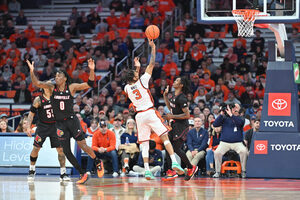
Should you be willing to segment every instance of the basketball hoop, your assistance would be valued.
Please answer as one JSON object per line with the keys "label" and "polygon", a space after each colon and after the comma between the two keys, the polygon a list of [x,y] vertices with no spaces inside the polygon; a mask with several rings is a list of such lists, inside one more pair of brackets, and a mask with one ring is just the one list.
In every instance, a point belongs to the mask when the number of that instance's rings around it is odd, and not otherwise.
{"label": "basketball hoop", "polygon": [[264,16],[264,13],[260,12],[259,10],[251,9],[239,9],[235,10],[232,10],[232,13],[238,26],[238,36],[249,37],[253,35],[254,35],[253,30],[254,23],[257,16],[262,16],[262,13]]}

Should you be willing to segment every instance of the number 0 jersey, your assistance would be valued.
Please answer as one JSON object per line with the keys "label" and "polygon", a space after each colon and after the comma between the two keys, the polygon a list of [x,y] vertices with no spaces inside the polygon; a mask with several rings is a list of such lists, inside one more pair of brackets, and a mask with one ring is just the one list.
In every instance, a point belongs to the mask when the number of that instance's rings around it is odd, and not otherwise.
{"label": "number 0 jersey", "polygon": [[46,99],[43,95],[41,95],[39,96],[41,104],[41,105],[42,106],[38,107],[37,112],[39,121],[45,123],[54,123],[55,121],[53,113],[52,105],[51,104],[51,100]]}
{"label": "number 0 jersey", "polygon": [[148,90],[149,81],[151,77],[151,75],[147,73],[144,73],[140,78],[138,81],[133,84],[127,84],[124,89],[124,90],[127,94],[129,98],[133,104],[136,110],[137,111],[141,111],[146,110],[154,106],[153,101],[153,99],[149,89]]}
{"label": "number 0 jersey", "polygon": [[69,85],[66,83],[65,89],[63,91],[59,91],[59,90],[56,84],[51,97],[51,98],[54,115],[56,121],[61,121],[71,117],[75,115],[73,110],[74,98],[71,94],[70,90],[69,89]]}

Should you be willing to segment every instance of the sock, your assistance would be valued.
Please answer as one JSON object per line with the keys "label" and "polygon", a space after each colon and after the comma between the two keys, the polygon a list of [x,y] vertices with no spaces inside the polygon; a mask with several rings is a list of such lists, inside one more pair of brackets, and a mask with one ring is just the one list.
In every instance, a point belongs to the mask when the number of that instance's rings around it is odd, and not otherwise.
{"label": "sock", "polygon": [[63,167],[59,169],[61,170],[60,171],[61,175],[66,174],[66,169],[67,168]]}
{"label": "sock", "polygon": [[150,171],[149,164],[150,163],[144,163],[145,171]]}
{"label": "sock", "polygon": [[124,161],[124,167],[129,167],[128,164],[129,159],[127,158],[125,158]]}
{"label": "sock", "polygon": [[171,155],[170,154],[170,159],[171,157],[172,162],[177,163],[177,161],[175,155],[175,154]]}
{"label": "sock", "polygon": [[31,170],[35,171],[35,165],[30,165],[30,170]]}

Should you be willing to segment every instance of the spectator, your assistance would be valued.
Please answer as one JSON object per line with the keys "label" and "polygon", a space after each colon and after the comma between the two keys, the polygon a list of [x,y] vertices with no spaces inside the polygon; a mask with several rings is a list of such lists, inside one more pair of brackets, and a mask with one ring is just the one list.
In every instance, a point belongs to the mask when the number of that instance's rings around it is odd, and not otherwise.
{"label": "spectator", "polygon": [[240,63],[241,58],[242,58],[247,55],[246,48],[244,48],[242,43],[241,41],[237,41],[236,44],[235,48],[234,46],[233,49],[233,53],[237,55],[238,56],[238,60]]}
{"label": "spectator", "polygon": [[219,47],[221,52],[226,48],[227,48],[227,46],[223,40],[219,39],[220,35],[218,33],[214,35],[214,39],[215,38],[213,41],[214,43],[214,48]]}
{"label": "spectator", "polygon": [[99,131],[99,124],[97,120],[96,119],[92,119],[91,121],[91,125],[87,130],[86,134],[92,136],[98,131]]}
{"label": "spectator", "polygon": [[92,9],[91,7],[90,12],[90,13],[87,17],[88,21],[91,25],[91,28],[94,29],[95,29],[96,24],[101,20],[98,14],[93,7]]}
{"label": "spectator", "polygon": [[255,33],[256,37],[252,40],[251,45],[251,50],[249,51],[254,52],[255,52],[257,48],[257,46],[259,46],[263,52],[264,48],[264,45],[265,41],[263,37],[261,37],[261,32],[260,30],[256,30]]}
{"label": "spectator", "polygon": [[126,123],[126,128],[125,132],[121,136],[121,145],[119,145],[119,155],[121,155],[122,171],[121,176],[125,176],[129,171],[135,163],[137,156],[137,154],[139,151],[137,144],[137,135],[136,124],[134,120],[132,119],[128,119]]}
{"label": "spectator", "polygon": [[[162,163],[162,153],[160,150],[156,149],[156,142],[152,140],[150,140],[149,143],[149,164],[150,170],[154,176],[159,176],[161,175]],[[135,172],[139,175],[144,175],[145,172],[143,159],[142,157],[142,153],[140,153],[139,156],[137,165],[134,165],[133,168],[133,172]]]}
{"label": "spectator", "polygon": [[1,120],[0,123],[0,131],[3,133],[11,132],[8,128],[8,126],[6,122],[7,121]]}
{"label": "spectator", "polygon": [[252,100],[257,98],[255,91],[254,91],[252,86],[251,84],[247,84],[246,87],[246,91],[243,93],[242,94],[240,100],[241,98],[241,103],[244,105],[250,105]]}
{"label": "spectator", "polygon": [[112,0],[109,6],[110,10],[114,9],[116,11],[122,11],[123,10],[123,6],[121,1],[119,0]]}
{"label": "spectator", "polygon": [[118,21],[118,19],[115,15],[115,9],[111,9],[110,11],[110,15],[106,18],[107,23],[109,27],[110,29],[114,23],[116,25]]}
{"label": "spectator", "polygon": [[137,12],[136,16],[131,19],[130,22],[130,28],[135,29],[142,29],[144,26],[144,19],[140,12]]}
{"label": "spectator", "polygon": [[20,37],[17,38],[15,42],[18,48],[25,48],[28,41],[28,40],[25,36],[25,32],[23,32],[25,31],[21,32]]}
{"label": "spectator", "polygon": [[160,42],[162,43],[166,43],[167,45],[167,47],[170,51],[170,49],[174,49],[175,47],[174,39],[172,38],[171,37],[170,31],[169,33],[168,31],[164,33],[164,39]]}
{"label": "spectator", "polygon": [[31,102],[31,95],[30,91],[26,88],[26,83],[25,81],[21,81],[20,84],[20,89],[17,90],[15,95],[14,97],[14,101],[15,103],[24,104],[30,104]]}
{"label": "spectator", "polygon": [[197,32],[198,33],[199,33],[202,38],[205,37],[205,30],[203,26],[199,24],[196,17],[193,17],[193,20],[191,24],[187,26],[186,33],[187,38],[193,38]]}
{"label": "spectator", "polygon": [[71,20],[70,22],[70,26],[67,28],[67,32],[70,33],[70,34],[72,38],[80,36],[79,35],[79,31],[76,25],[76,21],[75,20]]}
{"label": "spectator", "polygon": [[206,150],[206,165],[207,175],[212,176],[214,173],[214,153],[218,146],[220,142],[220,137],[221,127],[213,127],[211,123],[211,127],[209,133],[209,144],[207,149]]}
{"label": "spectator", "polygon": [[224,56],[224,60],[226,58],[228,59],[230,64],[236,65],[238,61],[238,56],[234,53],[232,48],[228,48],[228,53]]}
{"label": "spectator", "polygon": [[163,67],[162,69],[165,71],[167,76],[170,76],[171,69],[175,69],[176,70],[176,74],[177,76],[179,75],[179,71],[177,66],[175,62],[173,62],[172,57],[169,55],[167,55],[166,59],[166,63]]}
{"label": "spectator", "polygon": [[219,178],[220,174],[222,159],[223,156],[227,151],[232,150],[236,151],[239,154],[242,168],[242,175],[241,173],[242,178],[246,178],[246,169],[247,149],[243,143],[243,132],[244,120],[239,116],[240,106],[239,104],[235,104],[234,108],[227,107],[226,111],[221,111],[220,116],[214,121],[213,126],[218,127],[222,126],[222,129],[220,139],[220,143],[218,147],[214,153],[215,157],[215,162],[216,172],[213,177],[215,178]]}
{"label": "spectator", "polygon": [[[116,141],[115,134],[111,131],[107,129],[107,124],[105,120],[100,120],[99,126],[100,125],[99,131],[96,131],[93,136],[92,141],[92,148],[98,158],[109,158],[112,162],[113,169],[113,173],[112,176],[117,178],[118,174],[118,158],[115,147]],[[87,167],[87,171],[92,171],[93,165],[93,161],[89,156]]]}
{"label": "spectator", "polygon": [[102,3],[103,2],[99,1],[97,7],[96,6],[96,11],[98,14],[102,12],[103,8]]}
{"label": "spectator", "polygon": [[32,58],[33,57],[36,55],[36,49],[32,47],[32,43],[29,41],[27,41],[26,46],[26,48],[21,51],[21,59],[24,60],[25,60],[25,54],[29,54]]}
{"label": "spectator", "polygon": [[7,91],[9,89],[7,81],[5,81],[3,76],[4,75],[0,74],[0,91]]}
{"label": "spectator", "polygon": [[101,58],[97,60],[95,64],[96,64],[96,71],[100,71],[105,72],[103,71],[108,71],[110,67],[110,63],[106,58],[104,53],[102,53],[100,57]]}
{"label": "spectator", "polygon": [[19,14],[16,18],[16,25],[27,25],[27,18],[24,14],[24,12],[25,11],[21,10],[20,9]]}
{"label": "spectator", "polygon": [[33,37],[34,39],[36,34],[35,31],[32,26],[32,24],[28,24],[27,29],[24,30],[25,34],[25,37],[29,40],[31,40]]}
{"label": "spectator", "polygon": [[10,36],[15,33],[13,23],[10,19],[9,21],[8,19],[7,24],[4,28],[2,32],[2,33],[4,36],[4,38],[5,36],[8,40]]}
{"label": "spectator", "polygon": [[249,151],[250,151],[252,138],[253,137],[253,133],[255,133],[259,131],[260,125],[260,120],[259,118],[255,118],[255,120],[251,123],[253,123],[252,126],[254,128],[252,128],[245,133],[244,142],[248,150]]}
{"label": "spectator", "polygon": [[82,19],[82,22],[78,24],[78,29],[80,34],[91,34],[92,26],[92,24],[88,21],[87,17],[84,16]]}
{"label": "spectator", "polygon": [[71,15],[69,17],[69,23],[71,24],[72,19],[74,21],[75,21],[76,24],[77,20],[80,16],[77,10],[77,7],[73,7],[72,10]]}
{"label": "spectator", "polygon": [[205,149],[207,148],[208,136],[207,130],[205,130],[202,126],[204,122],[198,117],[194,118],[194,128],[189,131],[187,135],[187,144],[188,150],[186,153],[187,156],[189,160],[193,166],[197,166],[199,161],[205,157]]}
{"label": "spectator", "polygon": [[122,134],[126,131],[125,130],[122,126],[122,118],[120,117],[116,117],[114,120],[113,124],[113,128],[109,129],[115,133],[116,141],[116,150],[120,149],[119,148],[120,143],[121,145],[121,138]]}
{"label": "spectator", "polygon": [[76,44],[71,40],[70,39],[71,36],[70,33],[65,33],[65,40],[63,40],[60,44],[62,45],[64,52],[66,52],[72,47]]}
{"label": "spectator", "polygon": [[7,128],[9,133],[10,132],[14,132],[13,128],[10,126],[8,126],[8,121],[7,117],[9,117],[4,113],[0,115],[0,121],[2,121],[6,122]]}
{"label": "spectator", "polygon": [[16,0],[11,0],[8,4],[9,13],[10,12],[15,13],[18,13],[21,9],[21,4]]}
{"label": "spectator", "polygon": [[15,131],[17,133],[25,133],[25,132],[28,128],[28,119],[25,115],[20,121]]}
{"label": "spectator", "polygon": [[64,35],[65,29],[63,25],[62,24],[61,20],[59,19],[58,19],[52,29],[52,34],[57,37],[63,37]]}
{"label": "spectator", "polygon": [[6,26],[8,21],[11,20],[9,21],[13,21],[13,17],[6,9],[2,15],[3,22],[4,26]]}

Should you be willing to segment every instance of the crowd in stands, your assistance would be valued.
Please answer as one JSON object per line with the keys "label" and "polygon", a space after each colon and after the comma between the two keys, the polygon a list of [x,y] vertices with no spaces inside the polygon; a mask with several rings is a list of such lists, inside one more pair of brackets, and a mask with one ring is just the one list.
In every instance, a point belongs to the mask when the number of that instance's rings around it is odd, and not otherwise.
{"label": "crowd in stands", "polygon": [[[211,175],[213,170],[213,152],[219,144],[220,129],[212,127],[212,123],[219,115],[221,103],[242,105],[240,115],[246,119],[243,131],[253,130],[257,132],[257,121],[260,117],[263,104],[264,91],[268,58],[265,41],[261,31],[256,30],[255,36],[250,44],[243,37],[237,37],[231,46],[226,45],[218,31],[223,30],[225,26],[210,26],[198,24],[197,19],[186,12],[180,24],[175,29],[174,33],[164,32],[157,48],[155,67],[149,85],[150,91],[153,97],[155,106],[162,116],[169,112],[162,99],[165,88],[172,85],[177,76],[188,76],[191,81],[191,92],[187,94],[189,110],[191,114],[190,125],[191,130],[188,134],[186,148],[188,157],[193,164],[198,164],[201,159],[206,159],[207,174]],[[114,0],[110,2],[110,14],[107,18],[99,16],[103,9],[101,2],[87,14],[83,12],[79,13],[77,7],[72,8],[66,29],[62,21],[58,19],[53,27],[52,32],[48,33],[42,25],[39,30],[34,30],[21,9],[14,0],[2,14],[0,20],[0,35],[1,39],[0,50],[0,91],[17,90],[14,99],[15,103],[31,103],[32,99],[41,93],[31,82],[28,68],[25,62],[28,59],[34,61],[37,69],[36,74],[42,81],[52,79],[58,68],[66,70],[74,82],[82,83],[88,80],[89,69],[86,62],[90,57],[95,60],[97,72],[115,71],[115,64],[125,56],[130,54],[134,48],[133,39],[128,33],[128,29],[139,29],[144,30],[150,24],[160,25],[172,12],[175,7],[173,0],[126,1]],[[143,173],[143,162],[139,153],[136,125],[134,119],[134,111],[123,90],[124,84],[120,76],[115,75],[113,80],[107,88],[102,89],[100,95],[84,96],[78,95],[75,100],[74,109],[81,122],[82,128],[88,136],[93,136],[92,147],[100,158],[109,157],[112,162],[113,175],[117,176],[120,168],[122,177],[130,172],[136,174]],[[151,138],[155,143],[150,144],[150,165],[155,173],[163,169],[164,148],[160,139],[153,132]],[[299,25],[295,24],[289,38],[295,42],[300,42]],[[7,124],[7,116],[1,116],[0,128],[2,132],[13,132]],[[143,74],[150,57],[143,55],[140,59],[141,65],[141,72]],[[208,43],[204,43],[203,38],[207,37],[206,29],[216,32]],[[214,64],[213,59],[225,53],[226,53],[220,66]],[[25,116],[15,132],[22,132],[22,128],[26,122]],[[236,27],[226,25],[225,29],[230,29],[235,36]],[[202,140],[195,140],[194,134],[199,134],[203,134]],[[19,30],[16,25],[27,25],[26,30]],[[88,170],[92,170],[92,160],[88,160]],[[84,34],[93,34],[92,39],[87,40]],[[12,17],[11,12],[19,12],[16,18]],[[73,42],[73,38],[80,38],[78,43]],[[60,43],[57,38],[64,38]],[[116,12],[122,12],[117,17]],[[246,139],[249,143],[249,133]]]}

